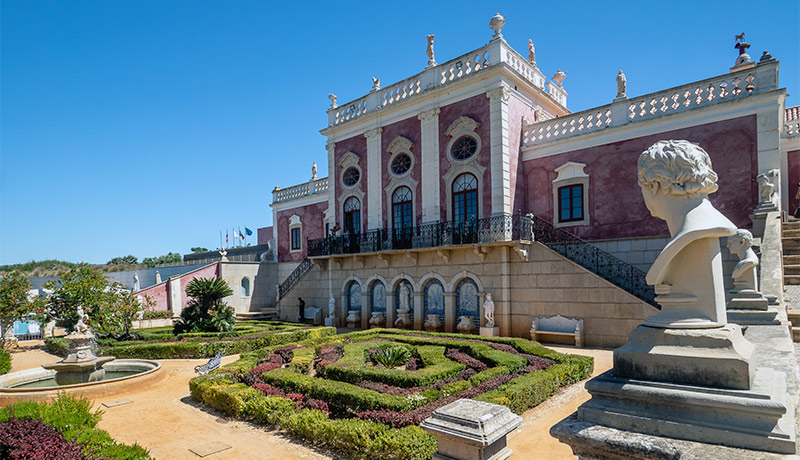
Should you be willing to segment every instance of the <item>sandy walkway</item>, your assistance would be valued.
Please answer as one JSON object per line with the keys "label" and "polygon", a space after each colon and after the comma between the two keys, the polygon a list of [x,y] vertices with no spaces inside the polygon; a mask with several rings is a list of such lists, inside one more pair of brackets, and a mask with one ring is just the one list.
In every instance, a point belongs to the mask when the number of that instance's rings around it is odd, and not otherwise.
{"label": "sandy walkway", "polygon": [[[120,395],[96,399],[96,406],[106,411],[99,427],[106,430],[119,441],[129,443],[137,442],[150,450],[158,460],[196,460],[201,458],[188,449],[197,450],[212,443],[221,443],[232,447],[202,458],[213,460],[273,458],[278,459],[340,459],[336,455],[303,444],[299,441],[251,424],[223,418],[194,404],[189,397],[188,381],[194,376],[193,367],[207,360],[162,360],[163,372],[167,372],[167,378],[152,387],[125,395]],[[568,447],[560,443],[549,435],[550,427],[573,412],[588,396],[581,383],[562,391],[538,407],[523,414],[524,424],[509,436],[509,444],[517,459],[575,459]],[[28,348],[13,354],[12,371],[18,371],[58,360],[40,348]],[[553,347],[557,351],[595,356],[595,375],[611,367],[612,351]],[[130,403],[109,407],[99,405],[128,399]],[[225,357],[224,363],[234,361],[237,357]]]}

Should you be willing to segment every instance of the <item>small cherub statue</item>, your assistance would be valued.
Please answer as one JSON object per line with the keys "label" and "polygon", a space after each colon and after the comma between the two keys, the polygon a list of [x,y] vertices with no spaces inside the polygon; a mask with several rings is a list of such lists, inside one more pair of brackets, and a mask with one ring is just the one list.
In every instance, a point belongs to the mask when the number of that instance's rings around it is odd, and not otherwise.
{"label": "small cherub statue", "polygon": [[484,314],[486,321],[486,327],[490,328],[495,326],[494,317],[495,306],[492,297],[491,293],[487,293],[484,304]]}
{"label": "small cherub statue", "polygon": [[75,332],[82,334],[86,334],[88,331],[88,326],[84,323],[90,319],[80,304],[79,303],[77,310],[78,320],[74,327]]}

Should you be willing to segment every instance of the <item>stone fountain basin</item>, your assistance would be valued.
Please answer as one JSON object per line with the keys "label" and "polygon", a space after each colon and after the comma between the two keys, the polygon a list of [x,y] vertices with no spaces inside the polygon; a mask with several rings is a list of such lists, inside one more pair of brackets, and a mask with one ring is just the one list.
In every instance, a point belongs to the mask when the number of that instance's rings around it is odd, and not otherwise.
{"label": "stone fountain basin", "polygon": [[139,374],[108,380],[60,386],[52,386],[37,388],[11,388],[11,387],[43,380],[55,377],[56,371],[40,368],[29,369],[0,376],[0,406],[5,406],[18,401],[46,401],[55,399],[59,392],[67,392],[73,395],[90,398],[103,397],[139,390],[161,381],[166,376],[161,370],[161,364],[155,361],[138,359],[117,359],[104,365],[104,369],[111,372],[138,371]]}

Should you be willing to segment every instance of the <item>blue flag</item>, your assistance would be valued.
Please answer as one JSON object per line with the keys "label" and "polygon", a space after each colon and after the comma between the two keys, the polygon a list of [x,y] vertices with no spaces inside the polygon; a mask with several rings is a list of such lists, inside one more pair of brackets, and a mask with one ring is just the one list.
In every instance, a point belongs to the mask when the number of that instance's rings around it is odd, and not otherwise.
{"label": "blue flag", "polygon": [[247,236],[251,236],[253,233],[249,228],[245,227],[245,231]]}

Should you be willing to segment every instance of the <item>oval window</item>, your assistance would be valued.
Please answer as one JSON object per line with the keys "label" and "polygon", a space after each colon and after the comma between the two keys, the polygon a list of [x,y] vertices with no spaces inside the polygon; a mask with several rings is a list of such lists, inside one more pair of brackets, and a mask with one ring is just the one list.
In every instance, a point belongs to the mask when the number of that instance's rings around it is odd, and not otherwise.
{"label": "oval window", "polygon": [[457,160],[465,160],[473,156],[477,150],[477,141],[473,138],[469,136],[462,136],[454,142],[451,151],[453,158]]}
{"label": "oval window", "polygon": [[351,187],[355,185],[359,182],[360,177],[360,173],[358,169],[354,167],[351,167],[344,171],[342,181],[345,186]]}
{"label": "oval window", "polygon": [[411,167],[411,158],[406,154],[402,153],[397,155],[392,162],[391,169],[394,174],[399,176],[405,174]]}

